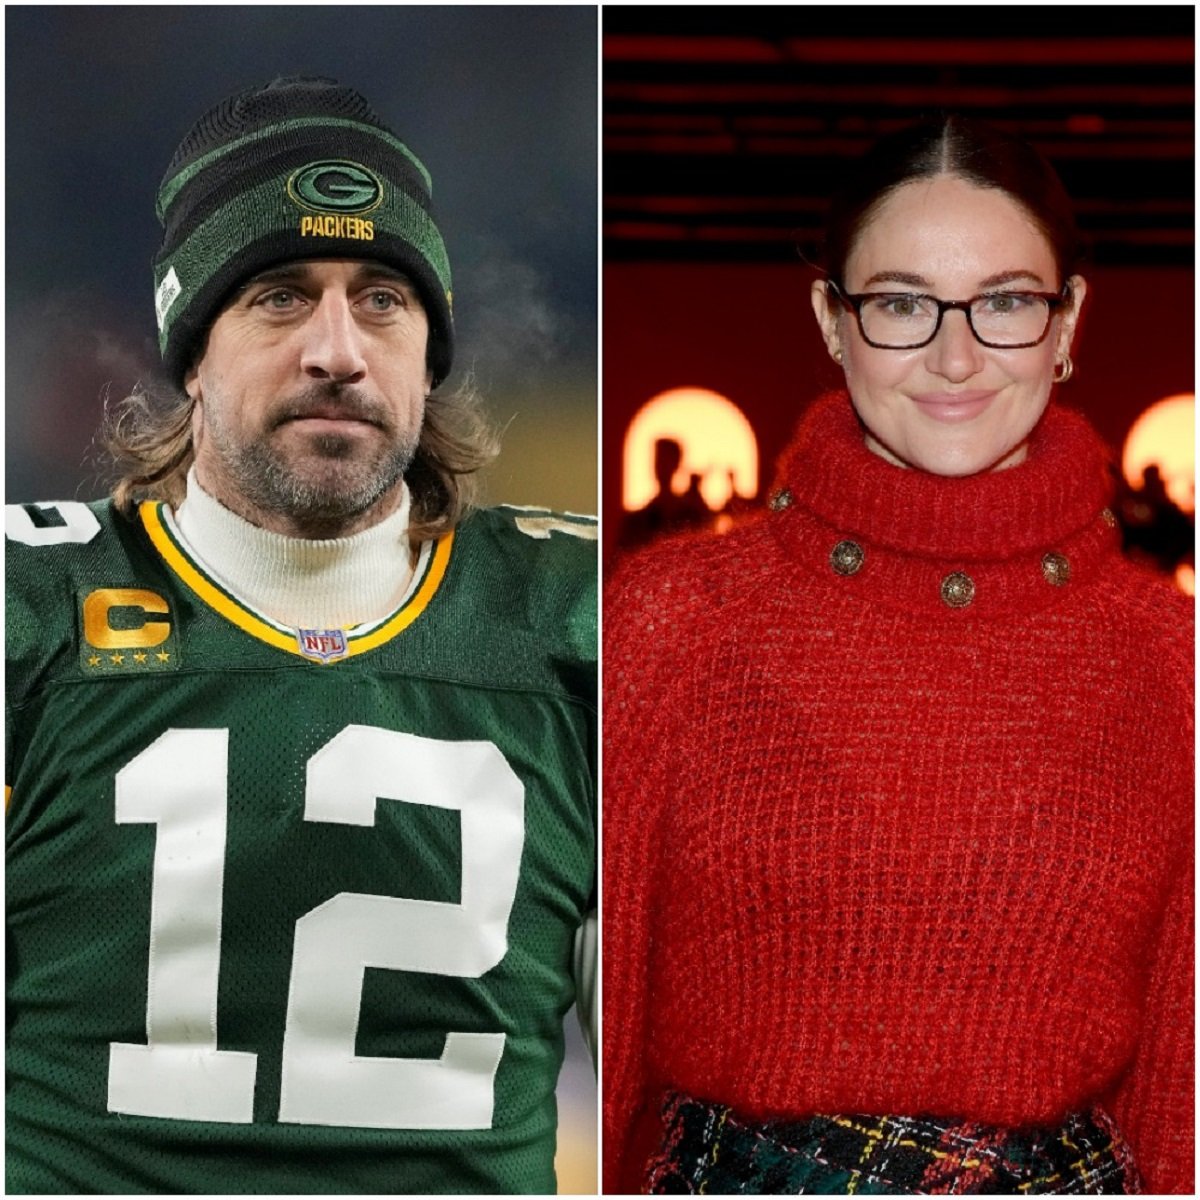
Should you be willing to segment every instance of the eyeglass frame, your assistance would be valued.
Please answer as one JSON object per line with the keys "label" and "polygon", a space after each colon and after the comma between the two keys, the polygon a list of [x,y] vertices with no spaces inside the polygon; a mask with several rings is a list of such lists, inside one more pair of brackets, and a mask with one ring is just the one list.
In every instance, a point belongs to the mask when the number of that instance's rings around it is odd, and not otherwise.
{"label": "eyeglass frame", "polygon": [[[867,344],[875,348],[894,350],[908,350],[922,348],[932,343],[940,330],[945,312],[949,310],[962,311],[970,331],[977,342],[987,348],[1000,349],[1015,349],[1030,348],[1044,342],[1049,333],[1056,310],[1069,302],[1072,290],[1068,281],[1058,293],[1023,290],[1008,292],[985,292],[964,301],[946,301],[927,293],[901,292],[849,293],[832,279],[825,279],[826,287],[832,289],[843,303],[854,311],[860,334]],[[971,307],[976,301],[993,296],[1007,294],[1034,297],[1045,301],[1049,308],[1045,327],[1039,338],[1031,342],[998,344],[986,341],[976,330],[971,317]],[[861,312],[862,307],[868,300],[883,296],[902,296],[933,301],[939,310],[932,333],[924,341],[898,346],[874,342],[866,335]]]}

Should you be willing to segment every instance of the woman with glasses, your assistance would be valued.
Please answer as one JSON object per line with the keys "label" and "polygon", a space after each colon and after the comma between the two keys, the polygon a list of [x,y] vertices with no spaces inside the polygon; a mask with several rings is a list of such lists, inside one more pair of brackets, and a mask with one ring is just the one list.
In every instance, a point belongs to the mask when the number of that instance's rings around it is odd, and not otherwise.
{"label": "woman with glasses", "polygon": [[1082,417],[1049,401],[1073,373],[1071,353],[1086,292],[1070,205],[1052,168],[1016,137],[952,116],[887,138],[859,163],[830,212],[824,277],[812,287],[813,312],[846,387],[811,406],[781,462],[769,515],[723,539],[685,539],[628,560],[613,582],[605,612],[605,1189],[611,1191],[982,1193],[1193,1192],[1192,921],[1192,650],[1190,605],[1120,556],[1106,451]]}

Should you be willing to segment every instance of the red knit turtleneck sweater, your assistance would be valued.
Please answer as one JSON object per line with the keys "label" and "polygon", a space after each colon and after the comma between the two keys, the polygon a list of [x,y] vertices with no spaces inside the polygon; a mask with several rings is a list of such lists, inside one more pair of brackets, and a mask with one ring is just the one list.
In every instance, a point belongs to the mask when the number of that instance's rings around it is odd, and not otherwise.
{"label": "red knit turtleneck sweater", "polygon": [[[1191,604],[1120,557],[1102,446],[1079,416],[1052,407],[1035,432],[1027,462],[1008,470],[955,480],[894,467],[867,450],[847,397],[838,394],[813,405],[780,469],[791,504],[723,538],[677,541],[628,560],[612,582],[605,611],[604,1050],[606,1190],[640,1190],[645,1152],[656,1143],[658,1098],[674,1088],[761,1119],[827,1113],[934,1114],[1009,1126],[1049,1124],[1100,1103],[1118,1119],[1152,1192],[1192,1192],[1193,749]],[[975,583],[971,603],[952,608],[941,598],[944,578],[958,571]],[[835,572],[830,553],[845,540],[864,551],[855,574]]]}

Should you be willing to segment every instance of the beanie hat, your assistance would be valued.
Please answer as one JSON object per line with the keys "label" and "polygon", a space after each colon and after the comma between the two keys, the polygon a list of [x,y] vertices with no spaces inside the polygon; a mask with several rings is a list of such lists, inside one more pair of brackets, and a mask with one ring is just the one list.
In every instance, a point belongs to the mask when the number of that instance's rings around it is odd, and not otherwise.
{"label": "beanie hat", "polygon": [[362,95],[329,79],[289,77],[241,93],[217,105],[199,119],[176,150],[158,192],[157,213],[165,234],[154,265],[156,315],[165,370],[178,386],[203,346],[203,337],[233,289],[267,267],[286,261],[319,258],[372,259],[400,269],[411,279],[423,303],[429,323],[428,363],[435,386],[450,372],[453,344],[451,277],[444,245],[431,210],[431,178],[419,159],[381,122]]}

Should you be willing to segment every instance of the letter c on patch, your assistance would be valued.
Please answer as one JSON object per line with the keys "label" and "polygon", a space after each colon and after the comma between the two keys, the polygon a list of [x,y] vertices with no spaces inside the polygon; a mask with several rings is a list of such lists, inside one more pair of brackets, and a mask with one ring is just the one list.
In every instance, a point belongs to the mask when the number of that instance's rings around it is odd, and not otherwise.
{"label": "letter c on patch", "polygon": [[[88,594],[82,606],[84,633],[88,644],[100,649],[144,648],[159,645],[170,636],[171,628],[169,619],[148,621],[145,614],[156,614],[166,617],[170,611],[165,600],[154,592],[140,589],[100,589]],[[110,612],[117,608],[142,610],[142,623],[135,628],[114,629],[110,623]]]}

